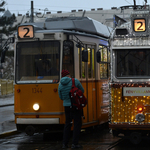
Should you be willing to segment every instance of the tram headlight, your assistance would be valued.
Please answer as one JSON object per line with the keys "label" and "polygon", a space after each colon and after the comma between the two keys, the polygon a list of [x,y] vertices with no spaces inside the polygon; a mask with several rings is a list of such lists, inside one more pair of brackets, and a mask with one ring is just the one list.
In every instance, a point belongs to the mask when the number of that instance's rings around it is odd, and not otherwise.
{"label": "tram headlight", "polygon": [[37,103],[36,102],[33,106],[33,109],[36,111],[38,111],[40,108],[39,104]]}

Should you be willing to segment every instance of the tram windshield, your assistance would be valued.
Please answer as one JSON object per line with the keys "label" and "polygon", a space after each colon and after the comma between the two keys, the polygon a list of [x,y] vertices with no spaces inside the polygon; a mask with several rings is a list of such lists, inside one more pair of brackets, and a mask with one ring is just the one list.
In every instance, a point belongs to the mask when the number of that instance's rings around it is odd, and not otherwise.
{"label": "tram windshield", "polygon": [[55,83],[59,82],[59,74],[60,74],[59,70],[60,70],[59,66],[60,54],[60,43],[57,41],[37,41],[35,42],[22,42],[17,44],[16,49],[16,70],[15,74],[16,82],[19,83],[47,83],[45,82],[51,83]]}
{"label": "tram windshield", "polygon": [[116,61],[117,67],[117,77],[126,77],[141,78],[146,77],[144,78],[149,78],[150,74],[150,50],[146,49],[135,49],[129,50],[130,49],[126,50],[117,50],[117,57]]}

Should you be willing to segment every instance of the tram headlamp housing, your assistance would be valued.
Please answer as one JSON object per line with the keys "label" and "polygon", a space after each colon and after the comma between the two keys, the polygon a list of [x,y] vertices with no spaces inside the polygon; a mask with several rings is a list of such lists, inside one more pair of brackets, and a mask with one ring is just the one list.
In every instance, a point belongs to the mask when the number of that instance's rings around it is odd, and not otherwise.
{"label": "tram headlamp housing", "polygon": [[39,104],[37,103],[36,102],[33,106],[33,110],[36,111],[38,111],[40,108]]}
{"label": "tram headlamp housing", "polygon": [[144,121],[145,120],[145,116],[142,114],[140,113],[136,115],[136,120],[140,123]]}

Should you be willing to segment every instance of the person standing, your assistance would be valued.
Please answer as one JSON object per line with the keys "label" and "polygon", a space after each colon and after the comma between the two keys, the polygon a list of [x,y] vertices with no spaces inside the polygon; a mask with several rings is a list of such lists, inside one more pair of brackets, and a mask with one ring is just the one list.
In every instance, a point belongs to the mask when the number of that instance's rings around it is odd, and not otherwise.
{"label": "person standing", "polygon": [[[81,129],[82,123],[82,110],[77,110],[72,108],[71,105],[71,100],[69,94],[70,91],[72,86],[72,80],[70,76],[70,74],[68,70],[62,70],[61,75],[62,73],[62,79],[61,77],[60,83],[58,89],[59,96],[62,101],[63,99],[63,105],[65,109],[65,115],[66,119],[65,124],[63,135],[63,145],[62,147],[63,149],[68,148],[68,144],[70,136],[70,134],[72,123],[72,119],[74,120],[74,124],[73,135],[72,145],[71,147],[72,149],[77,148],[82,148],[82,146],[78,144],[79,137]],[[78,87],[84,94],[84,89],[81,84],[79,80],[75,78],[75,86]]]}

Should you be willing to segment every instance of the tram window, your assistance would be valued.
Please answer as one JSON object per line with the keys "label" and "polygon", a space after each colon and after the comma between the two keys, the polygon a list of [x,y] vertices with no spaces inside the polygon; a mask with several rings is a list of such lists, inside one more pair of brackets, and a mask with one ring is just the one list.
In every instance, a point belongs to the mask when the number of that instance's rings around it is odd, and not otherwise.
{"label": "tram window", "polygon": [[117,77],[130,77],[143,78],[144,76],[148,78],[149,78],[150,74],[150,70],[149,66],[150,60],[150,55],[149,50],[144,49],[135,49],[129,50],[125,49],[123,50],[118,50],[116,51],[117,53],[116,57],[117,59]]}
{"label": "tram window", "polygon": [[65,69],[69,71],[72,78],[73,76],[74,78],[74,49],[73,42],[71,41],[66,41],[68,42],[64,41],[63,44],[63,56],[62,65],[62,69]]}
{"label": "tram window", "polygon": [[107,62],[107,48],[103,46],[100,46],[101,50],[101,61],[103,62]]}
{"label": "tram window", "polygon": [[35,42],[29,42],[19,43],[17,44],[16,55],[16,82],[19,83],[26,83],[28,82],[37,83],[37,80],[39,83],[48,82],[50,83],[59,82],[59,65],[60,67],[59,63],[60,57],[59,59],[60,47],[60,43],[57,41],[44,41],[40,42],[39,41]]}
{"label": "tram window", "polygon": [[82,51],[86,48],[81,47],[83,48],[78,48],[79,60],[79,67],[80,71],[79,69],[80,77],[81,78],[85,78],[85,62],[82,61],[81,53],[82,55],[81,51]]}
{"label": "tram window", "polygon": [[94,58],[95,54],[94,51],[96,50],[92,49],[92,68],[93,78],[95,78],[95,66],[94,68],[95,64],[95,58],[94,60],[95,56]]}
{"label": "tram window", "polygon": [[110,66],[109,67],[110,59],[110,53],[107,48],[108,47],[100,46],[99,47],[101,52],[101,56],[100,71],[100,78],[103,79],[104,78],[105,79],[106,77],[107,79],[110,74],[109,68]]}
{"label": "tram window", "polygon": [[91,53],[92,55],[91,50],[92,49],[88,48],[88,78],[91,78],[92,77],[91,73],[92,73],[91,67],[92,69],[91,65],[92,63],[91,62],[92,58],[91,60]]}
{"label": "tram window", "polygon": [[88,78],[93,78],[91,77],[95,78],[95,74],[94,65],[94,49],[92,49],[88,48]]}
{"label": "tram window", "polygon": [[[82,71],[81,69],[82,77],[83,78],[85,78],[85,62],[82,62],[81,60],[82,66]],[[81,49],[84,50],[84,48]]]}
{"label": "tram window", "polygon": [[103,78],[107,78],[107,71],[108,73],[107,63],[103,64],[100,64],[100,77]]}

